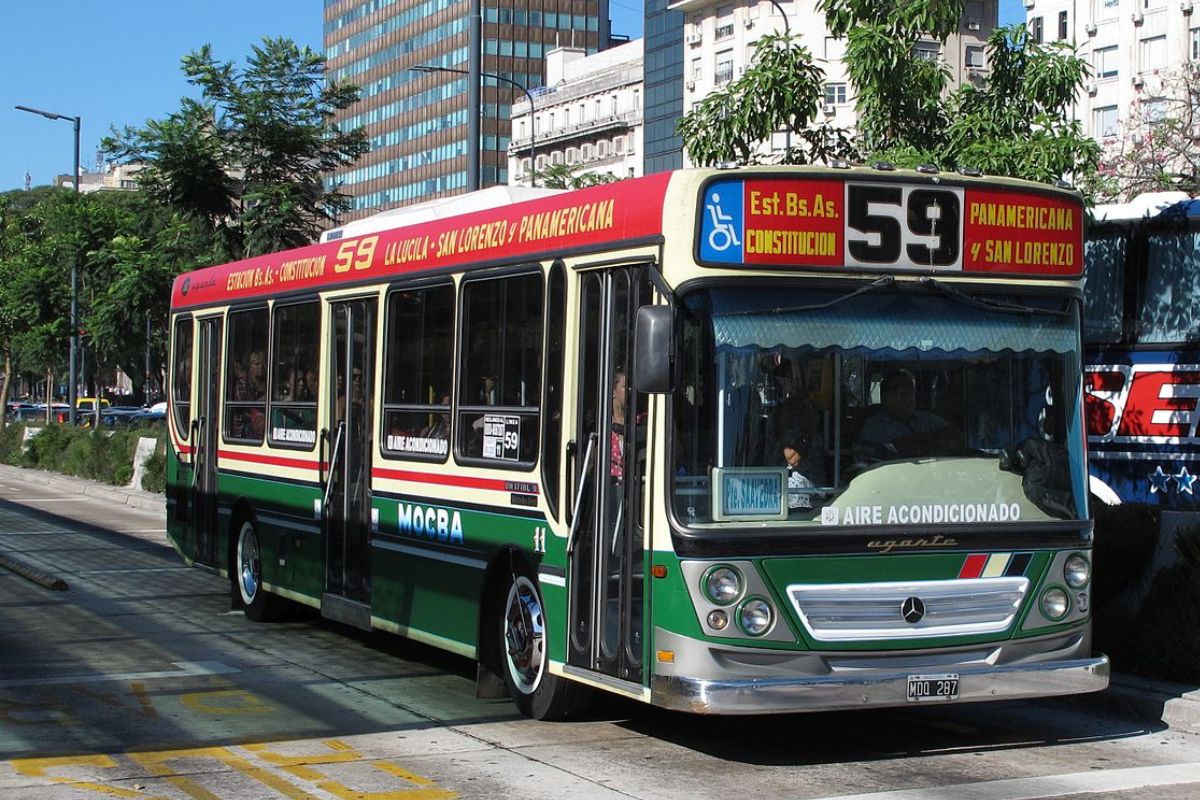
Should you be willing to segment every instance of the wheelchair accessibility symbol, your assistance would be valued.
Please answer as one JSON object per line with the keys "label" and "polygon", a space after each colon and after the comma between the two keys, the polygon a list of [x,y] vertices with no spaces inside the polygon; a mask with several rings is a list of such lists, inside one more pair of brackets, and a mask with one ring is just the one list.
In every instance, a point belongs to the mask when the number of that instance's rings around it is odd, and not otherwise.
{"label": "wheelchair accessibility symbol", "polygon": [[717,252],[723,252],[731,247],[740,247],[741,243],[733,223],[734,217],[723,210],[720,205],[721,201],[719,193],[713,191],[710,196],[710,202],[706,203],[706,208],[710,216],[712,228],[708,236],[708,244],[711,249]]}
{"label": "wheelchair accessibility symbol", "polygon": [[698,245],[699,256],[703,261],[734,264],[743,260],[744,209],[743,205],[744,187],[741,181],[723,180],[709,185],[705,190]]}

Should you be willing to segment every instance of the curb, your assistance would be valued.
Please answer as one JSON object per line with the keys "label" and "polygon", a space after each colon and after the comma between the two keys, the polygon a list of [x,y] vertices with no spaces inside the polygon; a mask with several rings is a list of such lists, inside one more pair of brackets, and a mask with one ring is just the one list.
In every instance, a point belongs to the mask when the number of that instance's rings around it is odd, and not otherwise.
{"label": "curb", "polygon": [[112,486],[81,478],[43,471],[5,465],[0,465],[0,478],[13,478],[34,479],[41,484],[63,491],[107,500],[133,508],[166,512],[166,496],[126,487]]}
{"label": "curb", "polygon": [[1140,719],[1155,719],[1173,731],[1200,735],[1200,690],[1194,686],[1147,679],[1127,674],[1113,674],[1109,688],[1097,697],[1115,709],[1126,712]]}
{"label": "curb", "polygon": [[30,565],[0,553],[0,566],[13,572],[48,589],[59,591],[64,591],[68,589],[66,581],[60,577],[50,575],[41,571]]}

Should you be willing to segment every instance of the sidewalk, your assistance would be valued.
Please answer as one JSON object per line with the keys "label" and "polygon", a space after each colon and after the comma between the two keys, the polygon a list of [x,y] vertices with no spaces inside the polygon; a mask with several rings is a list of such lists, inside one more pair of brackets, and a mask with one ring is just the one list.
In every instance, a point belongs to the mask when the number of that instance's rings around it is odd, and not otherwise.
{"label": "sidewalk", "polygon": [[[1113,673],[1108,690],[1098,693],[1072,696],[1069,701],[1085,706],[1092,706],[1133,717],[1150,725],[1164,725],[1171,730],[1200,735],[1200,687],[1151,680],[1121,673]],[[41,471],[0,465],[0,479],[32,480],[61,491],[82,494],[135,508],[165,511],[165,500],[163,496],[135,489],[110,486],[79,478]]]}
{"label": "sidewalk", "polygon": [[61,474],[0,464],[0,479],[33,480],[42,485],[64,492],[81,494],[140,509],[162,511],[165,515],[165,496],[127,487],[118,487]]}

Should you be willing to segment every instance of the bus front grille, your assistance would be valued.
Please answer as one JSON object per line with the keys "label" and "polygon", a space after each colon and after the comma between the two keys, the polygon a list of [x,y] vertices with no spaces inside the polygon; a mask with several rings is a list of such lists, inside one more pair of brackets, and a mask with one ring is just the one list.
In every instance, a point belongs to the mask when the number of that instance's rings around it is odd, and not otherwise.
{"label": "bus front grille", "polygon": [[1026,577],[998,577],[973,579],[836,584],[794,584],[787,587],[787,593],[802,624],[814,641],[839,642],[861,640],[904,639],[997,633],[1009,629],[1030,586]]}

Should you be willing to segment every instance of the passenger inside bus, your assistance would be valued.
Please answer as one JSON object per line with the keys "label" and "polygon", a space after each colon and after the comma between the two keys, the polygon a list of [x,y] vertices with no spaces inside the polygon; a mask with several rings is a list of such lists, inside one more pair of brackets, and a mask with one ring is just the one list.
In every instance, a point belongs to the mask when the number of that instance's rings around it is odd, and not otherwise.
{"label": "passenger inside bus", "polygon": [[449,393],[445,393],[441,397],[440,403],[446,410],[440,413],[432,423],[422,430],[421,436],[428,438],[445,439],[449,438],[450,422],[450,407],[451,399]]}
{"label": "passenger inside bus", "polygon": [[880,386],[881,407],[864,422],[854,446],[854,454],[859,460],[877,461],[900,457],[912,457],[957,450],[960,446],[959,437],[946,421],[933,412],[916,408],[916,377],[906,369],[898,369],[887,373]]}
{"label": "passenger inside bus", "polygon": [[780,450],[788,475],[788,515],[813,509],[813,495],[808,490],[816,489],[816,484],[804,473],[804,465],[811,452],[807,438],[795,433],[784,435]]}

